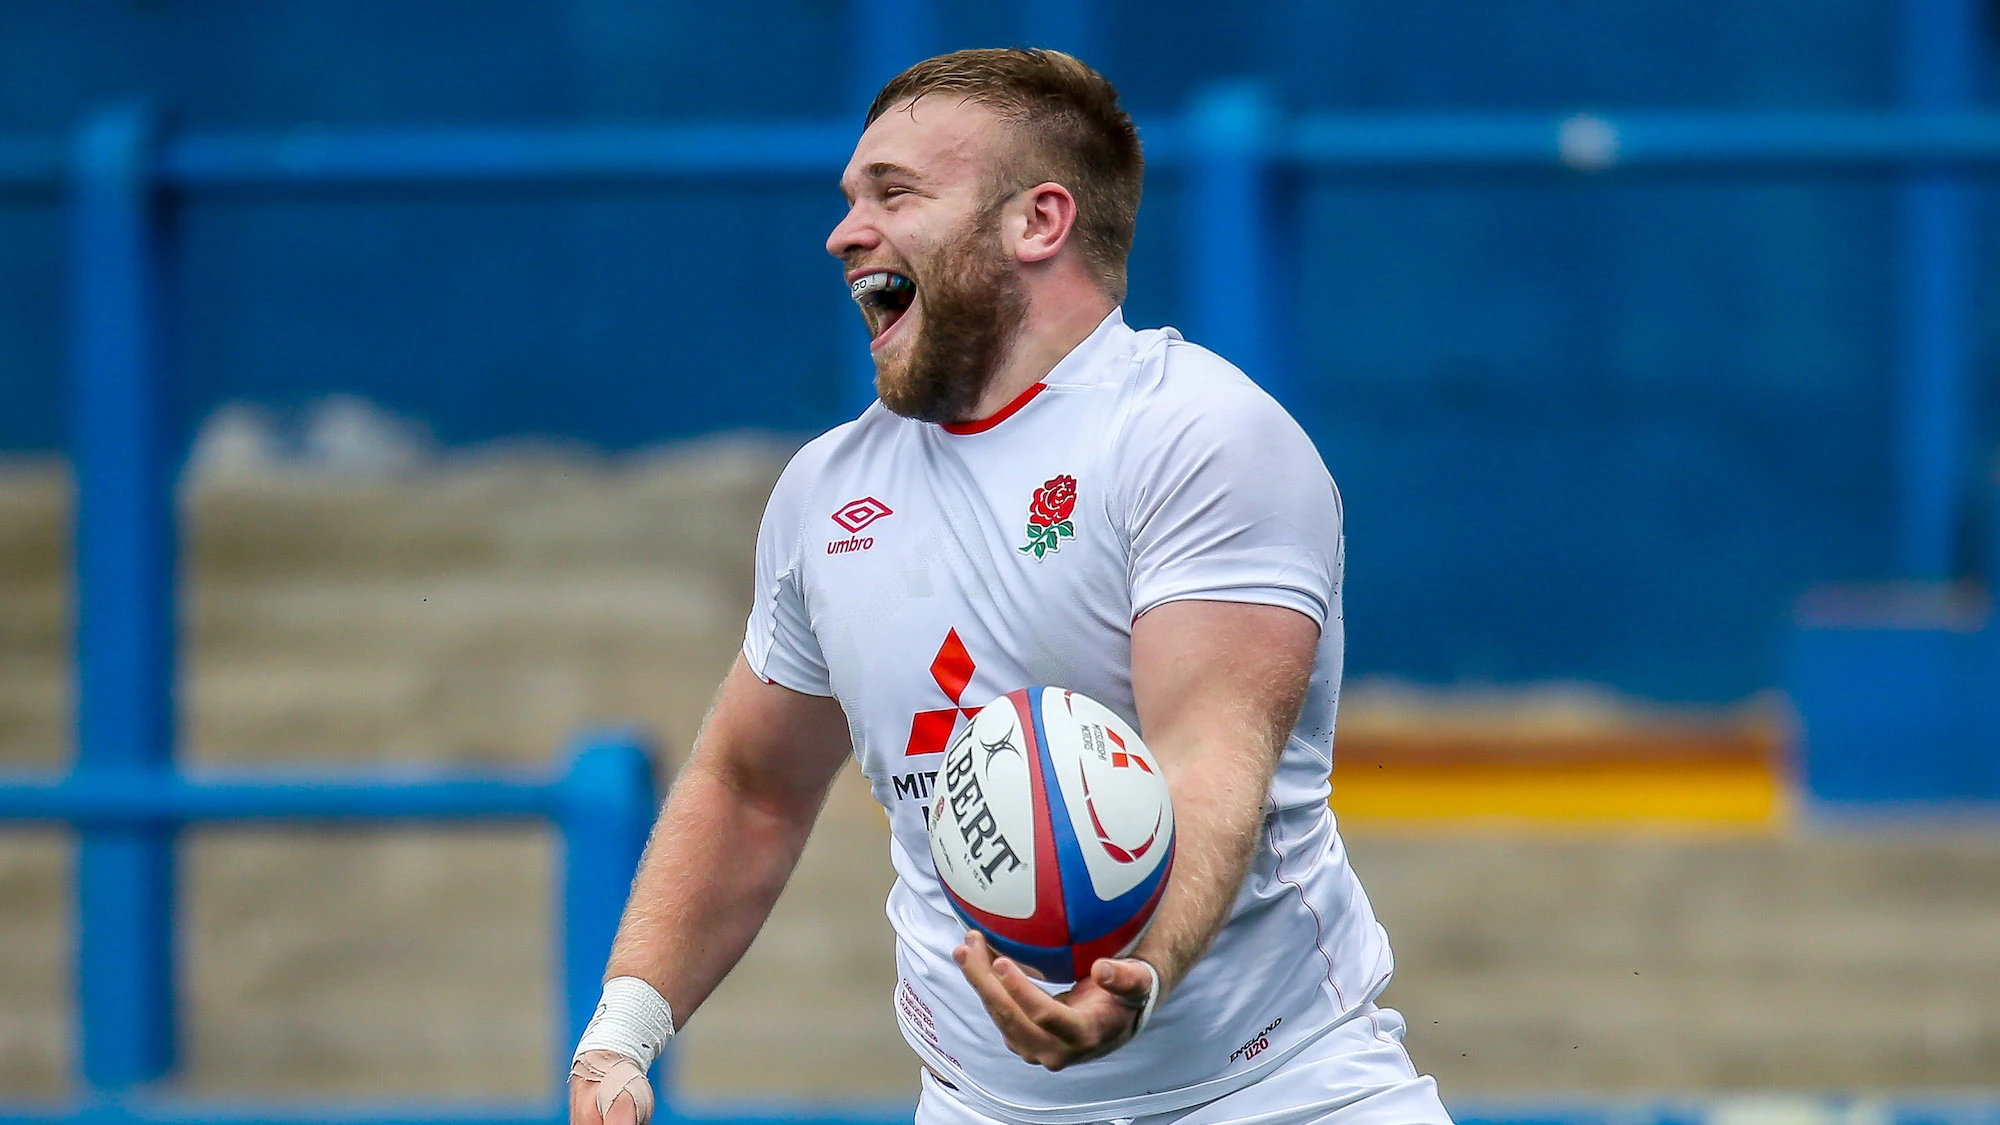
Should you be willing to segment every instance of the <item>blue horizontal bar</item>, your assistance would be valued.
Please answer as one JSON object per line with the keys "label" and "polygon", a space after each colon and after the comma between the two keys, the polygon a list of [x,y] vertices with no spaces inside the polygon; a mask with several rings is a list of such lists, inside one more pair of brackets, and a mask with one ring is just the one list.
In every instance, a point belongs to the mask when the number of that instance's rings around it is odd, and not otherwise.
{"label": "blue horizontal bar", "polygon": [[[1615,117],[1522,115],[1305,115],[1274,125],[1262,146],[1265,157],[1308,170],[1366,172],[1497,170],[1772,173],[1789,171],[1882,172],[1916,166],[2000,166],[2000,115],[1923,116],[1846,114],[1638,114]],[[183,189],[339,185],[523,185],[765,175],[836,175],[851,151],[855,131],[846,123],[745,124],[667,127],[353,131],[310,130],[276,134],[193,134],[168,145],[162,175]],[[1200,157],[1195,134],[1178,122],[1160,121],[1143,129],[1151,162],[1169,166]]]}
{"label": "blue horizontal bar", "polygon": [[1786,1094],[1648,1103],[1570,1100],[1556,1101],[1521,1101],[1512,1099],[1474,1102],[1453,1101],[1449,1110],[1456,1125],[1705,1125],[1734,1107],[1740,1111],[1729,1116],[1742,1120],[1741,1109],[1753,1106],[1774,1119],[1829,1122],[1866,1120],[1888,1125],[2000,1125],[2000,1101],[1985,1098],[1911,1097],[1894,1101]]}
{"label": "blue horizontal bar", "polygon": [[1313,115],[1297,118],[1274,142],[1273,157],[1312,169],[1374,172],[1483,169],[1763,173],[1793,171],[1884,172],[1906,167],[2000,166],[2000,115],[1812,114],[1685,114],[1653,113],[1601,117],[1584,113],[1568,116]]}
{"label": "blue horizontal bar", "polygon": [[851,123],[745,123],[649,127],[611,127],[354,130],[304,129],[275,134],[235,133],[190,134],[170,144],[162,159],[162,176],[182,188],[229,188],[364,184],[477,184],[526,185],[569,182],[646,182],[695,177],[809,174],[836,177],[852,150],[857,130]]}
{"label": "blue horizontal bar", "polygon": [[558,1125],[567,1115],[560,1110],[506,1105],[488,1106],[459,1102],[424,1105],[318,1105],[307,1103],[280,1107],[266,1103],[194,1102],[138,1099],[109,1099],[71,1106],[0,1105],[0,1125]]}
{"label": "blue horizontal bar", "polygon": [[[300,1105],[286,1106],[151,1099],[107,1100],[76,1106],[0,1105],[0,1125],[561,1125],[567,1115],[564,1109],[448,1103],[429,1105]],[[907,1125],[913,1113],[910,1105],[858,1104],[757,1103],[708,1105],[693,1109],[671,1104],[662,1106],[652,1120],[658,1125]]]}
{"label": "blue horizontal bar", "polygon": [[915,1108],[909,1104],[787,1103],[716,1104],[693,1107],[674,1105],[665,1115],[656,1115],[653,1122],[681,1122],[687,1125],[842,1125],[909,1125]]}
{"label": "blue horizontal bar", "polygon": [[[1891,171],[1923,166],[1988,170],[2000,165],[2000,114],[1919,115],[1845,112],[1717,114],[1643,113],[1616,115],[1460,114],[1398,115],[1308,114],[1277,120],[1251,149],[1274,161],[1308,170],[1406,173],[1495,170],[1757,173]],[[507,128],[299,129],[273,133],[193,132],[170,139],[159,163],[165,181],[184,190],[372,185],[395,186],[618,184],[724,177],[836,175],[853,148],[856,122],[816,122]],[[60,187],[66,172],[61,145],[33,138],[0,137],[0,192],[47,191]],[[1169,166],[1199,158],[1199,136],[1171,118],[1142,127],[1151,162]]]}
{"label": "blue horizontal bar", "polygon": [[295,821],[525,819],[552,816],[559,788],[543,779],[520,780],[428,774],[358,780],[352,777],[279,774],[263,774],[254,779],[187,778],[136,771],[96,771],[55,780],[0,779],[0,820],[64,822],[80,826],[120,826],[221,820],[238,821],[278,820]]}
{"label": "blue horizontal bar", "polygon": [[1652,1106],[1633,1107],[1604,1104],[1539,1103],[1466,1106],[1455,1104],[1449,1108],[1455,1125],[1704,1125],[1706,1115],[1696,1108]]}
{"label": "blue horizontal bar", "polygon": [[[1524,115],[1303,115],[1270,129],[1267,157],[1308,169],[1386,172],[1477,169],[1770,172],[1783,170],[1878,171],[1924,165],[2000,165],[2000,115],[1840,114],[1636,114],[1613,117]],[[743,175],[836,175],[853,148],[853,126],[836,122],[661,127],[356,131],[308,130],[277,134],[192,134],[171,144],[163,160],[163,175],[182,188],[375,184],[523,184]],[[1160,121],[1144,129],[1150,159],[1157,164],[1181,163],[1198,156],[1194,134],[1178,122]]]}

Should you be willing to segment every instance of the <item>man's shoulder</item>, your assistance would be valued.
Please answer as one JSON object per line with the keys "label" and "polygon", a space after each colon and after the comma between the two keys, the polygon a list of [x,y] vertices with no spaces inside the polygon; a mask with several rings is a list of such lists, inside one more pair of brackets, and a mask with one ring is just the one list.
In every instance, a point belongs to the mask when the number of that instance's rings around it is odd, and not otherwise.
{"label": "man's shoulder", "polygon": [[824,499],[821,493],[830,486],[837,487],[838,467],[870,422],[870,415],[879,409],[878,403],[860,417],[837,426],[809,440],[794,453],[776,481],[766,503],[764,521],[766,534],[782,532],[789,536],[807,508]]}
{"label": "man's shoulder", "polygon": [[1286,409],[1241,369],[1217,353],[1170,330],[1144,334],[1138,366],[1128,387],[1127,436],[1141,440],[1195,431],[1222,438],[1235,434],[1267,433],[1274,427],[1289,431],[1299,428]]}
{"label": "man's shoulder", "polygon": [[780,477],[777,490],[805,489],[822,480],[856,449],[867,443],[893,437],[900,419],[877,402],[872,404],[858,417],[838,425],[809,440],[795,452]]}

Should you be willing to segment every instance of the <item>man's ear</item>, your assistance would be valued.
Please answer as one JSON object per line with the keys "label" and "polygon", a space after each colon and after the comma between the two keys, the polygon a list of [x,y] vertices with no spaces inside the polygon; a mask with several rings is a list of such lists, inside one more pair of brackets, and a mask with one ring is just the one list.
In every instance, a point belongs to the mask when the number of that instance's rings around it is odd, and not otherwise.
{"label": "man's ear", "polygon": [[1020,209],[1014,225],[1018,231],[1012,248],[1017,259],[1024,263],[1042,262],[1056,256],[1066,244],[1074,229],[1077,213],[1076,203],[1069,190],[1054,182],[1045,182],[1023,191],[1016,204]]}

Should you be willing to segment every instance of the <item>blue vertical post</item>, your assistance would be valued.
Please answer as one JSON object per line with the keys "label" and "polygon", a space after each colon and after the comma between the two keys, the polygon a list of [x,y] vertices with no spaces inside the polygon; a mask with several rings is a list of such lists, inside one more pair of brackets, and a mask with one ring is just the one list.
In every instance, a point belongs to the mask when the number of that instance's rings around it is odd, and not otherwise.
{"label": "blue vertical post", "polygon": [[[1969,288],[1968,199],[1966,186],[1948,173],[1929,171],[1912,176],[1899,192],[1900,288],[1897,353],[1899,496],[1899,564],[1904,577],[1941,581],[1953,577],[1956,539],[1963,495],[1966,333]],[[1977,24],[1975,0],[1902,0],[1901,91],[1905,107],[1918,113],[1942,113],[1964,108],[1970,97]]]}
{"label": "blue vertical post", "polygon": [[[935,0],[847,0],[846,13],[848,44],[847,57],[851,60],[850,93],[856,138],[861,134],[864,113],[884,84],[905,68],[939,51],[940,33]],[[857,414],[875,401],[875,369],[866,334],[858,314],[850,313],[854,346],[849,350],[844,401]]]}
{"label": "blue vertical post", "polygon": [[[154,124],[143,108],[128,107],[99,114],[84,125],[75,150],[72,210],[73,460],[77,491],[75,525],[76,772],[143,774],[164,779],[174,766],[176,633],[174,476],[168,389],[160,355]],[[174,1065],[173,837],[165,828],[90,828],[80,836],[77,885],[80,1058],[85,1081],[98,1089],[117,1089],[159,1078]]]}
{"label": "blue vertical post", "polygon": [[1278,133],[1277,113],[1265,89],[1255,82],[1231,82],[1198,90],[1187,115],[1187,139],[1192,151],[1182,230],[1189,321],[1193,338],[1240,368],[1283,403],[1290,391],[1272,336],[1271,305],[1277,290],[1271,242],[1272,148]]}
{"label": "blue vertical post", "polygon": [[[626,732],[596,732],[579,737],[570,770],[560,784],[555,819],[562,838],[563,868],[561,898],[565,1036],[558,1043],[561,1067],[566,1070],[571,1051],[593,1013],[616,930],[656,813],[657,805],[650,758],[640,737]],[[660,1089],[663,1106],[667,1091]]]}

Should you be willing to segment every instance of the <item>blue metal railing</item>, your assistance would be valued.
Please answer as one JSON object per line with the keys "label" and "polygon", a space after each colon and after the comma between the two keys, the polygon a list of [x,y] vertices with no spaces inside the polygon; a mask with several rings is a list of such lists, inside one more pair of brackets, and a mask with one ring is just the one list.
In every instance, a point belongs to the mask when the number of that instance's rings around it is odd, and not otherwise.
{"label": "blue metal railing", "polygon": [[[186,774],[160,768],[81,768],[62,778],[0,778],[0,821],[67,824],[78,831],[85,846],[123,848],[87,867],[88,850],[79,855],[80,1056],[91,1093],[75,1105],[43,1109],[0,1107],[0,1121],[209,1120],[243,1114],[153,1099],[134,1089],[165,1072],[173,1060],[172,949],[144,927],[171,915],[172,843],[178,828],[199,822],[380,823],[547,822],[557,829],[562,852],[559,898],[562,1018],[556,1039],[565,1053],[593,1012],[600,978],[632,876],[651,827],[656,805],[650,756],[634,734],[609,732],[579,738],[566,772],[553,778],[477,776],[432,772],[366,777],[285,772]],[[547,1123],[559,1115],[554,1106],[481,1110],[479,1119]],[[273,1119],[356,1122],[382,1119],[365,1111],[317,1109]],[[399,1111],[428,1120],[453,1117],[458,1107]],[[135,882],[146,890],[139,905],[119,901]]]}

